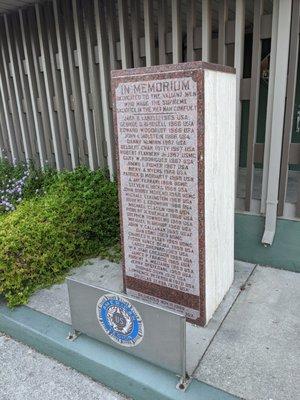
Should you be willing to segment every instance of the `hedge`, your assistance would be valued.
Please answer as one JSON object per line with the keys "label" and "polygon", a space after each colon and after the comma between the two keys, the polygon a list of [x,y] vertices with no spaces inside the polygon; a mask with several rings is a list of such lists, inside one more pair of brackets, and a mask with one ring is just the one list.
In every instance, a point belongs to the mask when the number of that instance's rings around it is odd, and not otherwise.
{"label": "hedge", "polygon": [[48,286],[61,281],[70,269],[79,265],[87,258],[94,256],[101,256],[117,261],[119,257],[119,216],[116,184],[110,181],[104,171],[91,171],[82,166],[73,172],[37,172],[31,171],[24,188],[24,199],[18,204],[14,210],[0,214],[0,291],[5,297],[10,307],[26,303],[30,295],[37,289]]}

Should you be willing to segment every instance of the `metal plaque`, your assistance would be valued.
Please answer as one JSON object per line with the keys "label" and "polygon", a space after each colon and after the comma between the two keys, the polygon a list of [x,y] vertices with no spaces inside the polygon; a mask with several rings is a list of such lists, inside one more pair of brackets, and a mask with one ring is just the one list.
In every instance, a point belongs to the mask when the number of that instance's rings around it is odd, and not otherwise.
{"label": "metal plaque", "polygon": [[136,299],[121,293],[114,292],[103,288],[94,286],[83,281],[81,277],[74,277],[67,278],[72,324],[73,329],[105,343],[171,371],[181,376],[185,376],[186,366],[186,323],[185,316],[169,310]]}

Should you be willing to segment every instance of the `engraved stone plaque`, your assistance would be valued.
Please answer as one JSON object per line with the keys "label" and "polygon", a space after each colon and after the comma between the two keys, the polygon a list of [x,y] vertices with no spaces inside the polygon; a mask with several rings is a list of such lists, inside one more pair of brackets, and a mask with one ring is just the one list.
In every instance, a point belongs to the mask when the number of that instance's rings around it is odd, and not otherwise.
{"label": "engraved stone plaque", "polygon": [[[120,202],[123,258],[124,284],[127,294],[185,314],[189,321],[199,324],[206,324],[205,299],[206,290],[205,281],[205,215],[204,211],[205,195],[204,183],[205,179],[204,106],[204,81],[205,71],[202,63],[197,62],[168,66],[154,67],[112,72],[112,86],[114,101],[114,118],[118,149],[119,190]],[[225,75],[230,75],[225,67]]]}

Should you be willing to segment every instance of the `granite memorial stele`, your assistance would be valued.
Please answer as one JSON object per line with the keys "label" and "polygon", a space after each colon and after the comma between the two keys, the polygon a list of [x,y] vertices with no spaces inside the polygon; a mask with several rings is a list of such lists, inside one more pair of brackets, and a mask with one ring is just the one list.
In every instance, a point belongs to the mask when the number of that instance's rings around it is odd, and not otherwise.
{"label": "granite memorial stele", "polygon": [[129,295],[184,314],[189,322],[204,326],[210,319],[232,283],[234,274],[234,205],[236,77],[233,68],[201,62],[193,62],[180,64],[112,71],[112,91],[114,107],[114,126],[117,144],[118,172],[123,260],[124,291]]}

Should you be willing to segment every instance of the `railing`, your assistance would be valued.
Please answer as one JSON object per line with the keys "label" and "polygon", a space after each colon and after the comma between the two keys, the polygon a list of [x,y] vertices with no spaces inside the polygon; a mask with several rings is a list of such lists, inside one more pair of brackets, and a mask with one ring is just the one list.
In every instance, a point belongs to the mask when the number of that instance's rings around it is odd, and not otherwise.
{"label": "railing", "polygon": [[[292,137],[298,64],[300,0],[271,1],[255,0],[251,1],[239,0],[235,2],[203,0],[117,0],[54,0],[2,16],[0,22],[0,146],[11,161],[33,159],[42,166],[49,164],[59,169],[72,168],[83,163],[93,168],[108,166],[112,179],[115,174],[115,162],[109,70],[197,60],[216,62],[236,67],[237,79],[237,127],[236,144],[237,210],[266,214],[267,235],[264,243],[271,244],[276,214],[289,218],[300,217],[300,202],[293,186],[299,186],[297,166],[291,172],[291,165],[300,165],[300,146]],[[270,63],[267,92],[267,100],[263,143],[258,143],[257,137],[260,101],[262,45],[270,42]],[[240,149],[247,142],[245,168],[241,168]],[[247,102],[249,106],[249,114],[245,130],[241,118]],[[246,52],[245,37],[251,37],[252,53],[244,59]]]}

